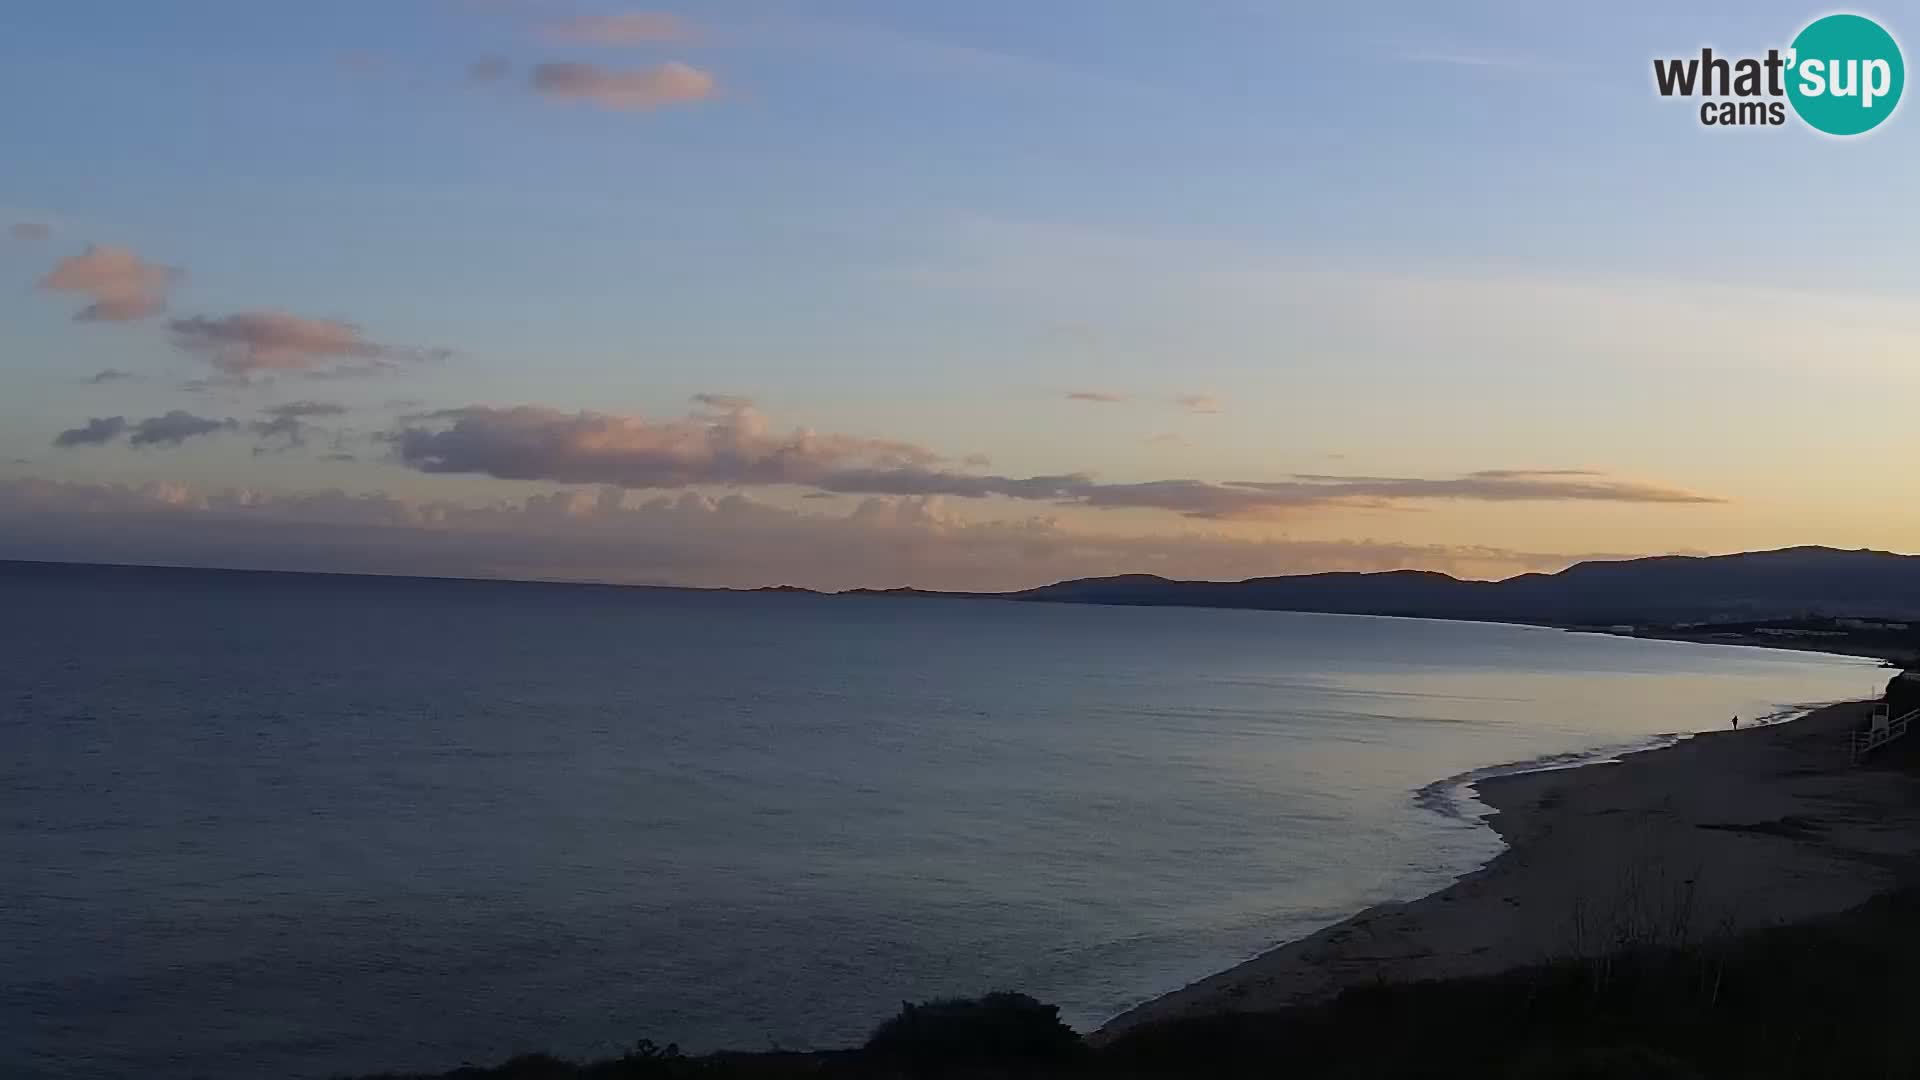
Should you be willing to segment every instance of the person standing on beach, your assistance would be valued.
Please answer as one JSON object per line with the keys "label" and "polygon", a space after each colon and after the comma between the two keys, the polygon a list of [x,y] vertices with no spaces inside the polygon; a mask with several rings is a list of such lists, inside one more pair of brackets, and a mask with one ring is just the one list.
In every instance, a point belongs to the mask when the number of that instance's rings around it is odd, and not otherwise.
{"label": "person standing on beach", "polygon": [[1732,717],[1731,724],[1732,728],[1737,730],[1740,722],[1737,714]]}

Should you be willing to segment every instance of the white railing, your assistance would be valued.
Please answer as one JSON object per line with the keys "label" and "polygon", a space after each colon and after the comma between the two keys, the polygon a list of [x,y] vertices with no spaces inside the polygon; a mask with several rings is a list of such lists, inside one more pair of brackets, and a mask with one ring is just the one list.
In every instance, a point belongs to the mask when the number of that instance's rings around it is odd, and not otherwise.
{"label": "white railing", "polygon": [[1851,732],[1851,758],[1856,763],[1873,751],[1904,736],[1910,729],[1916,719],[1920,719],[1920,708],[1910,711],[1897,718],[1888,719],[1887,708],[1884,704],[1876,707],[1869,730]]}

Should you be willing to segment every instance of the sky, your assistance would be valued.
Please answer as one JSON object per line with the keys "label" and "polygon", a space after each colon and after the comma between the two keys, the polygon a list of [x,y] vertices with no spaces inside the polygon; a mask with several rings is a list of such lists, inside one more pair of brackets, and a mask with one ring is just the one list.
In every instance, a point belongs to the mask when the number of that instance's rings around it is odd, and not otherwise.
{"label": "sky", "polygon": [[[1836,140],[1801,126],[1714,129],[1652,87],[1651,60],[1693,54],[1763,55],[1826,10],[1772,2],[1692,15],[1661,4],[1286,4],[1253,0],[872,0],[705,0],[671,7],[603,0],[18,0],[0,20],[0,557],[728,586],[1006,588],[1126,571],[1195,578],[1412,567],[1494,578],[1593,558],[1814,545],[1920,551],[1911,466],[1920,458],[1920,222],[1910,192],[1920,161],[1911,106],[1866,136]],[[1899,37],[1920,8],[1863,8]]]}

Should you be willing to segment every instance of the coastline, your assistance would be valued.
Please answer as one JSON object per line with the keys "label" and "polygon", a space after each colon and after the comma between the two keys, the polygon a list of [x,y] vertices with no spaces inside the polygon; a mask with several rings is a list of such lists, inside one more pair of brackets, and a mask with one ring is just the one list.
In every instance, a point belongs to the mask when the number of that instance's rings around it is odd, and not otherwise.
{"label": "coastline", "polygon": [[1445,888],[1418,900],[1380,905],[1122,1013],[1089,1036],[1098,1043],[1141,1023],[1222,1012],[1261,1011],[1324,1000],[1351,986],[1488,974],[1556,958],[1594,954],[1621,944],[1680,943],[1839,912],[1895,885],[1905,867],[1920,860],[1920,780],[1900,770],[1850,766],[1844,737],[1871,706],[1863,701],[1816,708],[1801,718],[1737,731],[1713,731],[1598,763],[1490,776],[1468,781],[1507,847],[1494,859]]}
{"label": "coastline", "polygon": [[1578,632],[1596,632],[1637,639],[1682,642],[1695,644],[1758,648],[1880,660],[1885,667],[1898,668],[1913,662],[1916,656],[1915,646],[1910,642],[1863,641],[1850,638],[1833,639],[1764,637],[1748,633],[1715,631],[1710,629],[1689,631],[1657,627],[1637,629],[1631,633],[1618,633],[1608,630],[1593,631],[1585,628],[1565,627]]}

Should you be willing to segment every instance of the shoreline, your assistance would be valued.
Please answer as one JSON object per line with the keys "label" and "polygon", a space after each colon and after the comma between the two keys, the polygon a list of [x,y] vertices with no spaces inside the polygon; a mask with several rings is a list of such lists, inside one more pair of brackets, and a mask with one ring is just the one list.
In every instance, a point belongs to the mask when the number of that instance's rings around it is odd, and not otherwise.
{"label": "shoreline", "polygon": [[1563,627],[1574,632],[1592,632],[1633,639],[1731,647],[1755,648],[1882,661],[1880,667],[1898,669],[1912,662],[1916,655],[1913,646],[1881,643],[1864,643],[1856,641],[1762,637],[1734,632],[1682,631],[1651,627],[1631,633]]}
{"label": "shoreline", "polygon": [[1491,811],[1484,818],[1506,845],[1490,862],[1424,898],[1372,906],[1320,931],[1120,1013],[1088,1036],[1099,1043],[1142,1023],[1223,1012],[1263,1011],[1320,1001],[1358,985],[1486,974],[1629,944],[1676,944],[1839,912],[1895,885],[1905,867],[1920,860],[1920,780],[1897,770],[1850,766],[1844,737],[1871,706],[1858,700],[1816,708],[1799,717],[1749,728],[1703,732],[1594,763],[1458,779]]}

